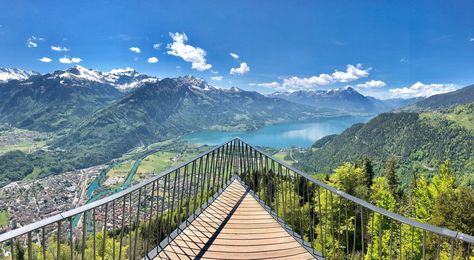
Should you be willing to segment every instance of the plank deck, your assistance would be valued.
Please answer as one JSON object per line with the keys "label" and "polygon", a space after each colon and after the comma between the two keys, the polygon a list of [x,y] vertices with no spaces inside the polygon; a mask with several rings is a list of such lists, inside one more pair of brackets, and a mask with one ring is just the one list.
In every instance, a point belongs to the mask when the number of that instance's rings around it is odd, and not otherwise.
{"label": "plank deck", "polygon": [[155,259],[232,259],[236,260],[251,259],[314,259],[314,257],[291,236],[282,227],[252,196],[246,193],[244,188],[238,181],[234,181],[227,188],[215,201],[172,241],[163,249]]}

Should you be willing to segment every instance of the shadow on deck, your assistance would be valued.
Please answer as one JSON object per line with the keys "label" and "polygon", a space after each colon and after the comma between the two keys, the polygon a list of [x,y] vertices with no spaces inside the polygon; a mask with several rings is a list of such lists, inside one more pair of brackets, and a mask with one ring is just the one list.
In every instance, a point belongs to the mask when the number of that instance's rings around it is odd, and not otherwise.
{"label": "shadow on deck", "polygon": [[312,255],[285,230],[246,190],[238,181],[234,180],[216,199],[205,211],[198,216],[175,238],[161,251],[155,259],[315,259]]}

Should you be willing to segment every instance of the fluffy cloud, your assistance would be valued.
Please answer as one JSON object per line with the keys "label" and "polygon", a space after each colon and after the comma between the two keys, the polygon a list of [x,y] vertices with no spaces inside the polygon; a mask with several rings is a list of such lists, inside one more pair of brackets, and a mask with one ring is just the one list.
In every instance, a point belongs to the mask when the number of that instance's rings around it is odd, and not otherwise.
{"label": "fluffy cloud", "polygon": [[38,43],[36,42],[40,41],[44,41],[45,39],[40,37],[30,36],[32,37],[28,38],[26,44],[28,48],[34,48],[38,47]]}
{"label": "fluffy cloud", "polygon": [[230,75],[243,75],[247,74],[250,70],[250,67],[246,64],[248,63],[242,62],[238,68],[231,68],[230,73]]}
{"label": "fluffy cloud", "polygon": [[60,58],[59,61],[60,63],[67,64],[75,63],[79,63],[83,60],[81,58],[73,57],[75,58],[70,58],[65,56],[65,57]]}
{"label": "fluffy cloud", "polygon": [[158,62],[158,58],[154,57],[151,57],[147,59],[147,62],[150,63],[157,63]]}
{"label": "fluffy cloud", "polygon": [[160,49],[161,45],[163,44],[159,43],[155,43],[153,46],[153,48],[157,50]]}
{"label": "fluffy cloud", "polygon": [[474,38],[470,38],[469,40],[470,42],[474,42]]}
{"label": "fluffy cloud", "polygon": [[136,47],[130,47],[129,50],[135,53],[140,53],[141,52],[140,48]]}
{"label": "fluffy cloud", "polygon": [[211,79],[216,81],[220,81],[224,78],[221,76],[214,76],[212,77],[211,78]]}
{"label": "fluffy cloud", "polygon": [[334,78],[331,75],[327,74],[320,74],[319,76],[315,76],[302,78],[298,77],[295,76],[284,79],[282,85],[283,87],[288,89],[291,90],[303,89],[312,88],[316,86],[322,86],[330,84],[334,82]]}
{"label": "fluffy cloud", "polygon": [[53,60],[47,57],[43,57],[38,60],[45,63],[48,63],[52,61]]}
{"label": "fluffy cloud", "polygon": [[240,57],[236,54],[231,52],[230,55],[232,58],[237,59]]}
{"label": "fluffy cloud", "polygon": [[56,46],[51,46],[51,50],[59,52],[65,51],[69,51],[70,50],[66,47]]}
{"label": "fluffy cloud", "polygon": [[179,57],[183,59],[184,61],[192,63],[192,68],[200,71],[204,71],[212,68],[212,64],[207,64],[205,57],[207,53],[203,49],[186,44],[186,42],[188,39],[185,33],[179,34],[181,33],[170,33],[170,37],[172,38],[173,42],[167,45],[167,50],[168,48],[167,54]]}
{"label": "fluffy cloud", "polygon": [[371,80],[361,84],[357,84],[356,87],[361,88],[381,88],[386,86],[386,83],[382,81],[378,80]]}
{"label": "fluffy cloud", "polygon": [[[316,88],[314,87],[323,86],[335,83],[343,83],[353,81],[362,78],[368,77],[371,68],[365,68],[360,64],[354,65],[348,64],[345,71],[340,71],[336,70],[331,74],[322,73],[316,76],[306,77],[300,77],[294,76],[283,79],[282,83],[275,82],[263,83],[255,84],[260,86],[273,88],[280,91],[310,90]],[[372,86],[379,85],[384,82],[372,81],[364,83],[368,85],[367,86],[371,85]]]}
{"label": "fluffy cloud", "polygon": [[459,88],[454,84],[425,84],[421,82],[417,82],[410,87],[396,88],[389,90],[392,96],[393,97],[400,98],[423,97],[428,97],[433,95],[440,94],[453,91]]}
{"label": "fluffy cloud", "polygon": [[333,79],[338,82],[348,82],[356,80],[360,78],[368,77],[370,69],[363,69],[362,65],[360,64],[355,65],[348,64],[346,70],[347,71],[338,71],[336,70],[332,75]]}

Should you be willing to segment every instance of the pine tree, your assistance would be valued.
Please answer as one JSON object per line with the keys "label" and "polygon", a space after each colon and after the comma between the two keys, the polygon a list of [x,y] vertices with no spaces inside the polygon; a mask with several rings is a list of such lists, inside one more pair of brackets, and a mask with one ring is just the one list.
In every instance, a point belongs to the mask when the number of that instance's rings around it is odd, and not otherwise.
{"label": "pine tree", "polygon": [[399,198],[399,183],[398,178],[396,174],[396,159],[392,157],[388,160],[385,171],[385,177],[387,180],[389,187],[389,188],[393,195],[397,198]]}
{"label": "pine tree", "polygon": [[364,172],[366,180],[366,184],[369,189],[372,186],[374,177],[374,172],[371,160],[370,159],[368,156],[365,156],[362,161],[362,168]]}

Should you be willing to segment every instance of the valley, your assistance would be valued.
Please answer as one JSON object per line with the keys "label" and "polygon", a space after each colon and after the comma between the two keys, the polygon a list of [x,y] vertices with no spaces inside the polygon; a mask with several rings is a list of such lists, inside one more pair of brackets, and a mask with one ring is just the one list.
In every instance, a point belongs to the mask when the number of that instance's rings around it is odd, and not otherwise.
{"label": "valley", "polygon": [[[472,186],[474,164],[472,150],[474,138],[473,103],[463,102],[459,105],[422,109],[418,102],[432,104],[431,99],[389,100],[384,101],[364,96],[349,87],[335,91],[300,92],[284,96],[280,94],[266,95],[237,88],[226,89],[213,86],[201,79],[190,76],[158,80],[128,69],[114,71],[127,79],[119,79],[111,74],[77,67],[44,75],[37,74],[22,81],[8,81],[0,85],[0,96],[8,105],[0,109],[0,187],[0,212],[5,231],[12,227],[4,223],[14,220],[15,225],[21,226],[65,210],[101,199],[160,173],[236,136],[263,149],[283,161],[312,174],[325,182],[332,172],[348,163],[356,165],[367,156],[379,176],[389,158],[397,158],[397,173],[402,189],[408,189],[414,173],[429,177],[436,175],[442,162],[449,160],[461,186]],[[468,96],[472,88],[468,88],[458,95]],[[450,99],[457,100],[456,95],[450,94]],[[46,197],[50,199],[39,201],[38,197]],[[78,216],[73,223],[78,224]],[[41,89],[42,84],[49,86]]]}

